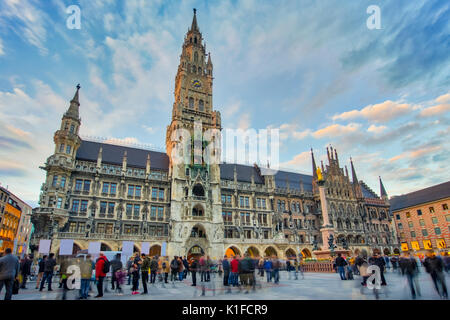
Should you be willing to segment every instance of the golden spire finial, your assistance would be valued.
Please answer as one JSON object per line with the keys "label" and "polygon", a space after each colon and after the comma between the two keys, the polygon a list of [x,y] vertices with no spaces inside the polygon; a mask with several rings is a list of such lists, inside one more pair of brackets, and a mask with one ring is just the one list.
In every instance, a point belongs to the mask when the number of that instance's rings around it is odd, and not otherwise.
{"label": "golden spire finial", "polygon": [[316,173],[317,172],[318,181],[323,181],[323,178],[322,173],[320,167],[317,167]]}

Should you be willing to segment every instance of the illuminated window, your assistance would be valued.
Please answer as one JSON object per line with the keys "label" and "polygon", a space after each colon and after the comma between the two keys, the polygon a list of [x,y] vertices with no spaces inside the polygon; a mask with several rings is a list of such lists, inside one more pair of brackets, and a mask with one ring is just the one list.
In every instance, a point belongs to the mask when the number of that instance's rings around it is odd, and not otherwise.
{"label": "illuminated window", "polygon": [[406,212],[406,218],[410,218],[411,217],[410,212]]}
{"label": "illuminated window", "polygon": [[113,232],[112,233],[113,229],[113,224],[109,223],[110,224],[106,224],[106,228],[105,233],[108,234],[112,234]]}
{"label": "illuminated window", "polygon": [[430,213],[434,213],[435,212],[434,207],[429,207],[429,209]]}
{"label": "illuminated window", "polygon": [[77,223],[75,222],[70,222],[69,227],[69,232],[73,232],[71,233],[77,232]]}
{"label": "illuminated window", "polygon": [[443,210],[448,210],[448,205],[446,204],[442,204]]}

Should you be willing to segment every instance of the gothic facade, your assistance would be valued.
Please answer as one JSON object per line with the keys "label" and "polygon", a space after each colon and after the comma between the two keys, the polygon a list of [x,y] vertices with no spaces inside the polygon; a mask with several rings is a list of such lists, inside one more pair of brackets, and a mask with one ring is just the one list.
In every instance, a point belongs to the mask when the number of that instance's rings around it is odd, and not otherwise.
{"label": "gothic facade", "polygon": [[[80,139],[80,113],[79,85],[54,137],[55,150],[42,168],[47,174],[41,190],[40,206],[33,210],[33,221],[36,228],[33,241],[36,245],[39,239],[52,239],[52,251],[56,253],[61,239],[73,239],[77,249],[87,249],[89,241],[102,241],[102,250],[121,250],[122,241],[134,241],[138,252],[142,242],[151,242],[151,254],[159,254],[163,243],[167,243],[167,255],[188,255],[204,253],[217,258],[227,254],[242,254],[247,251],[254,256],[276,255],[282,258],[303,254],[308,257],[314,256],[313,250],[328,249],[328,244],[323,244],[320,230],[323,224],[320,199],[317,183],[316,163],[312,152],[312,176],[279,170],[274,174],[257,166],[224,163],[206,164],[204,159],[193,156],[188,163],[176,161],[172,155],[183,137],[178,135],[180,128],[191,135],[194,149],[204,147],[202,137],[195,137],[195,130],[198,125],[203,133],[210,129],[220,132],[222,128],[220,112],[213,109],[213,67],[211,55],[207,54],[194,11],[192,24],[183,42],[180,62],[176,76],[172,119],[166,133],[166,153]],[[389,203],[383,186],[380,197],[356,178],[356,171],[351,161],[352,178],[340,167],[337,152],[331,148],[328,152],[328,165],[322,165],[328,209],[338,247],[347,247],[354,252],[375,247],[392,251],[395,240],[390,226]],[[214,149],[213,154],[219,156],[221,151]]]}

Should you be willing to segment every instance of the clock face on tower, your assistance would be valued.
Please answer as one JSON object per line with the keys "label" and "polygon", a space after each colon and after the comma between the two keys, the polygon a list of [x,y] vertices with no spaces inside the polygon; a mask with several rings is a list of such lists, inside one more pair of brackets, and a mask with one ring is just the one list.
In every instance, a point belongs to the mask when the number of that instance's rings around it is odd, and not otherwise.
{"label": "clock face on tower", "polygon": [[191,81],[193,87],[198,88],[200,88],[202,85],[200,81],[200,80],[195,79]]}

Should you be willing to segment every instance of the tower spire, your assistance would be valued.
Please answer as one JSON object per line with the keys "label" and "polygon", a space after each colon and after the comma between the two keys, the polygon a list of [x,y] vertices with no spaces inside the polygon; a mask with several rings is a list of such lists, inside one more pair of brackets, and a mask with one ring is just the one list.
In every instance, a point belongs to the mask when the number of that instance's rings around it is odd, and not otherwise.
{"label": "tower spire", "polygon": [[76,87],[77,89],[72,100],[71,99],[69,108],[64,115],[66,117],[71,118],[75,120],[79,120],[79,105],[80,107],[79,98],[79,89],[82,87],[78,83]]}
{"label": "tower spire", "polygon": [[194,14],[192,23],[191,28],[190,30],[193,31],[199,31],[197,23],[196,14],[196,8],[193,9]]}
{"label": "tower spire", "polygon": [[312,165],[313,177],[313,179],[317,179],[317,171],[316,173],[317,168],[314,156],[313,149],[311,148]]}
{"label": "tower spire", "polygon": [[386,197],[387,199],[387,193],[384,186],[382,181],[381,176],[379,176],[380,188],[380,192],[381,198],[385,198]]}
{"label": "tower spire", "polygon": [[350,159],[351,164],[352,178],[352,182],[354,183],[358,183],[358,179],[357,178],[356,173],[352,160],[351,156]]}

